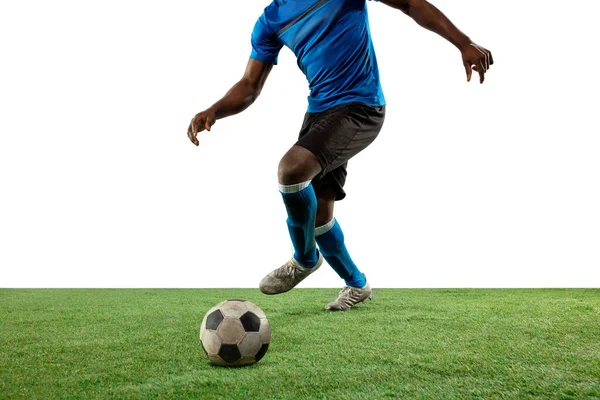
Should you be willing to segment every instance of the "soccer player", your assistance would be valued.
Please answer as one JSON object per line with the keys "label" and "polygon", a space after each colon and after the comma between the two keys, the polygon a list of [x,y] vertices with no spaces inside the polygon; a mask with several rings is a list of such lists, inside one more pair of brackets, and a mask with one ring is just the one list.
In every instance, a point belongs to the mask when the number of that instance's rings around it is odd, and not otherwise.
{"label": "soccer player", "polygon": [[[348,310],[359,302],[372,298],[372,289],[365,276],[354,263],[344,243],[342,228],[334,216],[334,202],[345,197],[344,184],[346,180],[348,161],[375,140],[383,125],[386,104],[380,81],[376,57],[370,34],[366,0],[274,0],[257,20],[251,38],[252,51],[243,77],[215,104],[194,116],[187,131],[189,139],[198,146],[197,134],[212,127],[217,120],[239,113],[251,105],[259,95],[282,47],[287,46],[297,56],[297,64],[308,80],[310,91],[308,106],[298,140],[281,159],[278,168],[279,188],[288,214],[287,223],[294,250],[293,258],[270,273],[260,282],[260,290],[267,295],[287,292],[319,268],[325,260],[346,283],[336,300],[326,305],[325,310]],[[378,0],[384,4],[403,12],[423,27],[440,35],[459,48],[469,82],[474,69],[483,84],[485,74],[494,62],[490,51],[474,43],[434,6],[425,0]]]}

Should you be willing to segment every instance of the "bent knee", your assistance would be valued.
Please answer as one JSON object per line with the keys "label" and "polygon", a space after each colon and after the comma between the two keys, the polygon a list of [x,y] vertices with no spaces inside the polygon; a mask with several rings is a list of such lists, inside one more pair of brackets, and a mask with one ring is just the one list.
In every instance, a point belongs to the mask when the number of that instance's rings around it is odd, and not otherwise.
{"label": "bent knee", "polygon": [[279,183],[283,185],[290,185],[308,181],[311,180],[320,172],[321,168],[320,164],[315,156],[307,150],[302,148],[292,148],[280,161],[278,169],[278,175]]}
{"label": "bent knee", "polygon": [[298,162],[286,162],[282,160],[279,165],[278,174],[279,183],[283,185],[291,185],[312,180],[309,171],[310,170],[309,166],[304,163]]}

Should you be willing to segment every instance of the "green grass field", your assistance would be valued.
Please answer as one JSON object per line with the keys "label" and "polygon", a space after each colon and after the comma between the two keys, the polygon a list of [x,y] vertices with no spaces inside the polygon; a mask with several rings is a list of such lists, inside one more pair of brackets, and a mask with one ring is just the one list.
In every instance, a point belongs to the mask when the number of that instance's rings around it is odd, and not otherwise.
{"label": "green grass field", "polygon": [[[255,289],[144,290],[0,290],[0,398],[56,398],[345,399],[418,398],[431,399],[526,399],[541,398],[572,399],[600,398],[600,289],[499,290],[422,290],[376,289],[374,300],[344,313],[326,313],[322,307],[337,296],[337,289],[297,289],[279,296],[265,296]],[[241,369],[210,366],[198,342],[199,326],[206,311],[221,300],[240,297],[254,302],[265,311],[272,327],[271,347],[261,362]]]}

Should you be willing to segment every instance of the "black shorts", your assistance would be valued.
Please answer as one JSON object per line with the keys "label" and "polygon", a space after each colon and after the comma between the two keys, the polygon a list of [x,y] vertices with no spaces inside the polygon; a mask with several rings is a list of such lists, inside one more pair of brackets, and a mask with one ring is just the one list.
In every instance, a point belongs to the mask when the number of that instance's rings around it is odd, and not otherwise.
{"label": "black shorts", "polygon": [[336,200],[341,200],[347,195],[343,189],[346,180],[348,160],[364,149],[375,140],[381,129],[385,118],[385,106],[372,107],[362,103],[350,103],[337,106],[320,113],[306,113],[296,144],[311,151],[319,160],[322,170],[312,181],[313,186],[317,192],[320,188],[329,187],[336,191]]}

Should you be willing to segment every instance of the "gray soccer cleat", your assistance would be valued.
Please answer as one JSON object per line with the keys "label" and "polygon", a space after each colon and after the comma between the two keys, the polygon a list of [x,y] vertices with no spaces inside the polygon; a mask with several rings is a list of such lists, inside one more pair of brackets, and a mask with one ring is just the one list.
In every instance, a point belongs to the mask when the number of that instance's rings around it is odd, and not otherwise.
{"label": "gray soccer cleat", "polygon": [[320,252],[318,252],[318,260],[316,265],[312,268],[308,268],[304,267],[293,257],[284,265],[274,270],[262,279],[259,286],[261,291],[265,294],[278,294],[286,292],[290,290],[315,271],[320,267],[324,259]]}
{"label": "gray soccer cleat", "polygon": [[326,311],[344,311],[348,310],[359,302],[363,302],[367,299],[372,299],[372,290],[368,282],[363,288],[358,288],[347,286],[342,289],[339,293],[338,297],[335,301],[328,304],[325,308]]}

